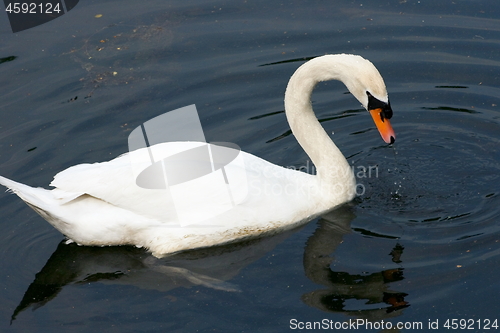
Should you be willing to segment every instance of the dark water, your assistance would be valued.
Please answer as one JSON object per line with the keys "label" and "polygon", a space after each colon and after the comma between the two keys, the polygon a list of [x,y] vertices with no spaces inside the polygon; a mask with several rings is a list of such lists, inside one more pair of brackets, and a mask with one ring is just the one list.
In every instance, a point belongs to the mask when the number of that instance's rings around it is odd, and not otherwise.
{"label": "dark water", "polygon": [[373,61],[386,81],[394,113],[392,123],[398,137],[394,147],[384,145],[371,120],[339,82],[322,83],[313,94],[313,105],[322,123],[357,171],[360,196],[344,207],[295,231],[252,242],[181,254],[161,261],[136,248],[89,248],[63,244],[65,238],[15,196],[7,194],[0,196],[0,237],[2,265],[0,330],[17,332],[100,331],[218,332],[235,331],[282,332],[303,324],[326,320],[333,325],[358,319],[370,320],[380,326],[358,326],[360,331],[382,331],[381,323],[417,325],[403,331],[428,331],[430,321],[442,330],[447,320],[456,319],[457,327],[479,332],[499,318],[498,303],[500,264],[500,90],[498,53],[500,24],[500,3],[493,1],[338,1],[270,2],[262,1],[214,2],[190,1],[82,1],[69,14],[44,25],[12,35],[5,15],[0,15],[0,113],[0,174],[33,186],[47,186],[54,174],[74,164],[108,160],[126,151],[129,131],[152,117],[189,104],[196,104],[208,141],[232,141],[246,151],[283,166],[310,167],[307,157],[290,134],[283,111],[283,95],[287,80],[304,59],[328,53],[357,53]]}

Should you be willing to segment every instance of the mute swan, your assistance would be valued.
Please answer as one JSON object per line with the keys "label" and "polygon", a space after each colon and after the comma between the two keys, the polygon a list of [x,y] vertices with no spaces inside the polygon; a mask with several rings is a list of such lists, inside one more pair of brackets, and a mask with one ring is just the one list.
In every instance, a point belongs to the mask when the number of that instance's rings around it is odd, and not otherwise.
{"label": "mute swan", "polygon": [[[158,193],[163,190],[145,189],[136,186],[127,153],[107,162],[75,165],[57,174],[51,184],[55,189],[34,188],[0,176],[0,184],[7,187],[69,239],[81,245],[97,246],[130,245],[147,248],[157,257],[185,250],[216,245],[277,232],[294,227],[354,198],[355,194],[355,177],[346,159],[321,126],[314,114],[310,100],[313,89],[319,81],[340,80],[371,114],[385,143],[394,143],[395,135],[389,121],[392,114],[384,81],[372,63],[359,56],[344,54],[319,56],[301,65],[289,80],[285,95],[286,116],[293,134],[315,165],[318,174],[313,175],[275,165],[251,154],[241,152],[244,163],[249,192],[242,202],[221,214],[196,225],[180,225],[176,220],[172,202]],[[163,151],[168,156],[196,146],[197,142],[172,142],[159,144],[156,148]],[[185,205],[195,207],[203,202],[191,202],[190,195],[197,191],[210,191],[205,188],[185,190]],[[209,193],[216,196],[221,193]]]}

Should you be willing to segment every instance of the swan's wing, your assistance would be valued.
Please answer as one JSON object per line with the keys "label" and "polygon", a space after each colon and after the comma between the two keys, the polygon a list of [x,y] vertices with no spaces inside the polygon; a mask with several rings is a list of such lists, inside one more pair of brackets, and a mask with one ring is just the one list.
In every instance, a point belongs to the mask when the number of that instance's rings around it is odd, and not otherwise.
{"label": "swan's wing", "polygon": [[124,156],[108,162],[91,164],[82,164],[71,167],[56,175],[50,185],[56,187],[55,193],[78,193],[87,194],[121,208],[129,210],[140,215],[145,216],[162,221],[168,221],[169,213],[167,209],[169,205],[168,198],[165,198],[161,190],[156,190],[144,189],[137,186],[130,166],[127,158]]}
{"label": "swan's wing", "polygon": [[[82,164],[71,167],[57,174],[50,185],[56,187],[54,194],[66,198],[66,202],[84,193],[130,211],[162,222],[177,223],[184,221],[192,224],[204,220],[208,217],[218,215],[216,202],[225,202],[232,205],[231,199],[242,201],[246,193],[241,194],[237,197],[228,199],[228,191],[232,192],[224,182],[222,186],[213,186],[215,177],[223,178],[222,170],[211,173],[209,177],[201,177],[195,181],[187,182],[166,189],[148,189],[139,187],[136,183],[136,170],[146,169],[151,163],[147,154],[138,154],[139,158],[134,160],[133,166],[130,154],[124,154],[110,161],[102,163]],[[166,143],[153,146],[155,158],[159,160],[204,144],[196,142],[176,142],[174,143]],[[244,179],[240,177],[244,171],[244,166],[232,164],[224,168],[225,175],[234,190],[243,188]]]}

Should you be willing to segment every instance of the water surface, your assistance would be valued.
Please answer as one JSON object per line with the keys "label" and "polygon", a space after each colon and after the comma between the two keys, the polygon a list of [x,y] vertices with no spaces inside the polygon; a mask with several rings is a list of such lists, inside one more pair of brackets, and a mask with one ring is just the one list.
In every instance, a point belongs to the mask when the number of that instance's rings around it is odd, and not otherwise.
{"label": "water surface", "polygon": [[186,105],[196,104],[208,141],[234,142],[244,150],[284,166],[311,168],[310,162],[289,131],[283,109],[283,95],[288,78],[305,59],[328,53],[355,53],[372,60],[385,79],[394,113],[392,123],[398,138],[393,146],[384,145],[371,120],[341,83],[329,82],[317,86],[312,103],[319,119],[357,172],[360,194],[353,202],[296,230],[270,238],[182,254],[158,261],[143,250],[128,247],[88,248],[64,243],[64,237],[13,195],[1,195],[2,294],[0,325],[3,331],[23,332],[94,331],[258,331],[280,332],[290,330],[290,323],[330,320],[337,323],[355,319],[422,324],[426,330],[430,321],[442,325],[449,319],[473,320],[470,331],[482,332],[478,325],[498,318],[500,243],[500,126],[498,62],[500,4],[490,1],[344,1],[270,2],[257,1],[220,2],[182,1],[81,1],[69,14],[36,28],[12,35],[5,16],[0,22],[1,74],[0,170],[3,176],[34,186],[48,186],[54,174],[74,164],[109,160],[126,151],[129,132],[148,119]]}

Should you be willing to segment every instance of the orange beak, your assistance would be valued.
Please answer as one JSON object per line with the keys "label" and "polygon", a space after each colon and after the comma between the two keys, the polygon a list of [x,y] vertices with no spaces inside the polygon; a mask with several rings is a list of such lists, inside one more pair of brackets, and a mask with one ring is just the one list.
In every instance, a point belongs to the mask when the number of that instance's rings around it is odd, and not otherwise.
{"label": "orange beak", "polygon": [[395,142],[395,134],[393,129],[388,118],[385,118],[382,112],[382,108],[376,108],[369,111],[372,117],[381,136],[386,143],[391,144]]}

